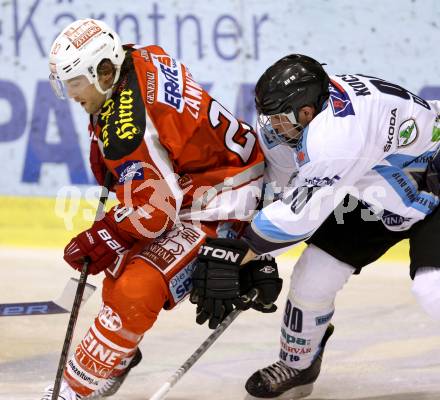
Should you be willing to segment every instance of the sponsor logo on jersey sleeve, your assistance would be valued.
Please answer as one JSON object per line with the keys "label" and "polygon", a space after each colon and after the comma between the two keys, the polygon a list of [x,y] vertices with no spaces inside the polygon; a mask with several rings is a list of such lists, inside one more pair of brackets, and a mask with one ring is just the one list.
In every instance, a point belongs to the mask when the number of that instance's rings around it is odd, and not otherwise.
{"label": "sponsor logo on jersey sleeve", "polygon": [[155,100],[156,80],[155,74],[152,72],[148,72],[146,73],[147,79],[147,91],[146,100],[148,104],[153,104]]}
{"label": "sponsor logo on jersey sleeve", "polygon": [[415,119],[408,119],[401,124],[399,128],[398,145],[398,147],[404,147],[408,146],[413,143],[416,139],[418,135],[418,130]]}
{"label": "sponsor logo on jersey sleeve", "polygon": [[168,105],[176,109],[180,113],[184,110],[183,87],[183,77],[181,64],[169,56],[165,55],[152,55],[153,64],[156,66],[157,70],[158,83],[157,84],[157,101]]}
{"label": "sponsor logo on jersey sleeve", "polygon": [[395,132],[396,124],[397,112],[397,108],[395,108],[391,110],[390,115],[390,119],[389,121],[387,141],[383,148],[384,152],[388,152],[393,144],[393,140]]}
{"label": "sponsor logo on jersey sleeve", "polygon": [[321,177],[305,178],[305,182],[310,185],[319,187],[326,186],[330,186],[334,185],[337,181],[341,179],[339,175],[335,175],[332,177]]}
{"label": "sponsor logo on jersey sleeve", "polygon": [[336,117],[345,117],[351,115],[356,115],[353,108],[352,103],[348,94],[341,85],[334,81],[332,81],[329,86],[330,97],[329,98],[329,102],[332,108],[333,114]]}
{"label": "sponsor logo on jersey sleeve", "polygon": [[139,160],[128,160],[121,165],[115,168],[116,172],[117,172],[119,177],[118,184],[123,184],[126,182],[134,180],[144,180],[144,174],[142,164]]}

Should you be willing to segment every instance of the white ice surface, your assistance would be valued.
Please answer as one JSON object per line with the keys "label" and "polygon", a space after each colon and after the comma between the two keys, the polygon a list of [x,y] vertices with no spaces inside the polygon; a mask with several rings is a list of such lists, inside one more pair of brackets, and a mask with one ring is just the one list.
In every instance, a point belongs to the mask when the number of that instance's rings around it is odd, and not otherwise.
{"label": "white ice surface", "polygon": [[[328,344],[324,358],[322,371],[310,400],[329,400],[346,399],[369,400],[427,400],[440,399],[440,323],[432,321],[421,311],[410,293],[410,282],[407,266],[401,263],[378,263],[370,266],[360,275],[352,278],[337,299],[334,320],[335,332]],[[251,311],[242,314],[170,392],[168,400],[226,400],[245,399],[244,383],[250,374],[276,360],[278,351],[279,326],[288,280],[294,261],[284,261],[279,264],[282,275],[286,279],[278,313],[266,315]],[[18,317],[0,317],[0,400],[39,400],[44,387],[54,379],[69,315],[57,315]],[[211,332],[207,328],[194,323],[195,309],[186,301],[174,311],[162,313],[153,329],[146,334],[141,346],[144,356],[142,363],[134,369],[119,392],[112,399],[145,400],[162,385]],[[62,260],[61,251],[35,250],[14,250],[0,247],[1,276],[0,285],[0,303],[49,300],[57,297],[70,276],[75,276]],[[74,343],[85,333],[100,304],[100,292],[98,289],[82,310],[78,321]],[[99,285],[100,279],[92,276],[89,282]]]}

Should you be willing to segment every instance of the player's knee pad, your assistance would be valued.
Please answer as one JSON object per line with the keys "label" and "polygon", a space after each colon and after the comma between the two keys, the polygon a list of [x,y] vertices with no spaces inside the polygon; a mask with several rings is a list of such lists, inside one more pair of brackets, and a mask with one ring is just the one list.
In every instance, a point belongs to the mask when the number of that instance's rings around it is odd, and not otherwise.
{"label": "player's knee pad", "polygon": [[165,304],[168,298],[168,289],[161,273],[157,270],[149,265],[142,259],[136,258],[127,265],[120,277],[116,279],[108,278],[104,279],[103,294],[103,298],[104,304],[109,305],[119,314],[126,328],[138,334],[142,334],[152,326],[156,319],[158,314]]}
{"label": "player's knee pad", "polygon": [[295,266],[291,279],[291,284],[289,294],[289,298],[301,304],[304,308],[318,309],[332,305],[338,291],[342,288],[354,271],[354,268],[345,263],[340,261],[317,247],[313,245],[309,245],[304,251]]}
{"label": "player's knee pad", "polygon": [[412,292],[423,310],[431,317],[436,320],[440,321],[440,268],[435,268],[427,267],[425,268],[419,268],[416,273],[412,287]]}

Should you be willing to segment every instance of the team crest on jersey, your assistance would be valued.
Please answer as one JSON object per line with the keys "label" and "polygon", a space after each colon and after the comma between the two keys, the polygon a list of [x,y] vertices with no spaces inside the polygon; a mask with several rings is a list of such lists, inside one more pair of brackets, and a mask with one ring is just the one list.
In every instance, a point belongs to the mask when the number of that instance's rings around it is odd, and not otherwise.
{"label": "team crest on jersey", "polygon": [[157,86],[157,101],[161,102],[174,108],[180,113],[184,110],[183,87],[183,77],[181,64],[169,56],[165,55],[159,55],[151,54],[153,63],[157,69],[157,75],[158,79]]}
{"label": "team crest on jersey", "polygon": [[418,135],[418,130],[415,119],[408,119],[401,124],[399,128],[398,143],[398,147],[405,147],[409,145],[415,141]]}
{"label": "team crest on jersey", "polygon": [[333,113],[335,117],[345,117],[349,115],[355,115],[351,100],[350,99],[347,92],[343,89],[344,88],[335,81],[331,81],[329,88],[330,95],[329,98],[329,102],[332,108]]}

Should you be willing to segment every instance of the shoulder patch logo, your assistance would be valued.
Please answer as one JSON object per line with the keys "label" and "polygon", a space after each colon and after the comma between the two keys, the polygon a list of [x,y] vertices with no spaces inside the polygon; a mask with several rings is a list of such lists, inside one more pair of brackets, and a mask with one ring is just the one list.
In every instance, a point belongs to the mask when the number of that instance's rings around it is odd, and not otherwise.
{"label": "shoulder patch logo", "polygon": [[418,130],[415,119],[408,119],[401,124],[399,128],[398,143],[398,147],[404,147],[408,146],[415,141],[418,135]]}
{"label": "shoulder patch logo", "polygon": [[336,82],[332,81],[329,87],[330,96],[329,98],[329,102],[332,108],[333,113],[335,117],[345,117],[349,115],[355,115],[351,100],[350,99],[347,92],[343,88],[343,87]]}

